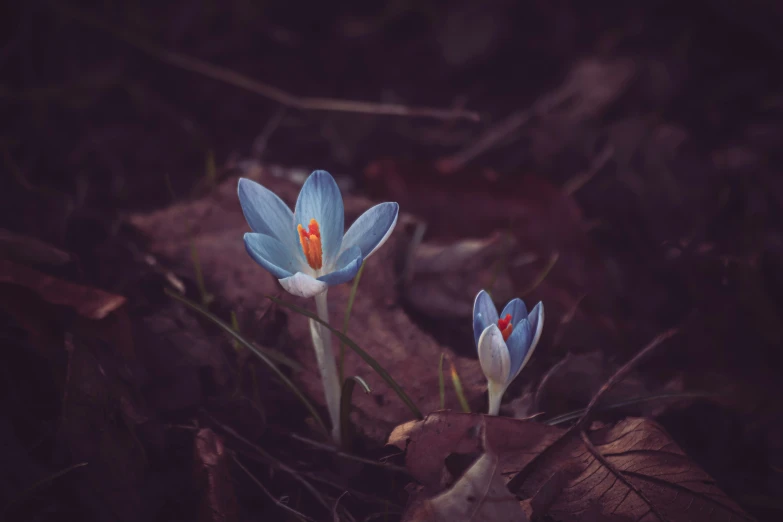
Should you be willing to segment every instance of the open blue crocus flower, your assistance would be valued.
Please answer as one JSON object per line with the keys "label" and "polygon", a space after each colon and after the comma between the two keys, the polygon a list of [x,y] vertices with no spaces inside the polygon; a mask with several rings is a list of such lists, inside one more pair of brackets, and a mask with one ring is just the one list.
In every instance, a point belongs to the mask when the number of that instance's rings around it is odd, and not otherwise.
{"label": "open blue crocus flower", "polygon": [[482,370],[488,380],[489,414],[497,415],[503,395],[510,384],[520,372],[532,355],[541,335],[544,319],[544,306],[540,301],[529,313],[523,301],[517,297],[507,304],[499,316],[493,301],[486,291],[482,290],[477,295],[474,302],[473,317],[474,337]]}
{"label": "open blue crocus flower", "polygon": [[340,191],[333,177],[327,171],[317,170],[310,175],[302,187],[293,212],[277,195],[252,180],[241,178],[238,185],[238,195],[244,215],[253,232],[245,234],[244,239],[247,251],[252,258],[276,277],[287,292],[302,297],[313,297],[324,292],[329,286],[348,282],[356,275],[362,263],[388,239],[397,221],[399,207],[397,203],[381,203],[371,208],[361,215],[348,230],[344,232],[344,208]]}

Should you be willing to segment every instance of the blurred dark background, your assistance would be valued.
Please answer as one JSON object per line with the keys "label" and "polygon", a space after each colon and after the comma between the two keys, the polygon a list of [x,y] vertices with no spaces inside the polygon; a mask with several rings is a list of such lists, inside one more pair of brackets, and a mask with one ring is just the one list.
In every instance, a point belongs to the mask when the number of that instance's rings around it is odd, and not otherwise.
{"label": "blurred dark background", "polygon": [[[31,0],[2,6],[0,60],[0,216],[4,256],[18,247],[8,234],[41,240],[78,260],[48,273],[127,296],[128,260],[113,247],[128,213],[160,208],[205,193],[222,179],[259,164],[302,170],[327,169],[355,193],[400,201],[402,208],[431,221],[428,238],[445,241],[487,236],[523,203],[537,212],[522,238],[560,253],[552,285],[575,299],[586,294],[587,317],[602,323],[547,342],[557,347],[534,361],[541,374],[566,353],[599,348],[622,361],[663,328],[683,327],[680,345],[654,361],[649,374],[659,377],[674,369],[685,374],[686,389],[724,390],[736,399],[735,407],[695,404],[660,417],[675,438],[742,506],[761,519],[783,517],[783,420],[780,415],[783,296],[783,154],[783,4],[772,1],[492,1],[282,2],[235,0],[65,2]],[[6,504],[26,486],[71,464],[50,432],[58,416],[58,382],[31,368],[38,359],[23,354],[32,327],[7,310],[3,314],[5,347],[0,486]],[[53,481],[43,492],[40,506],[16,505],[10,511],[18,520],[105,519],[100,508]],[[404,116],[335,110],[328,99],[318,111],[280,103],[279,89],[291,97],[326,98],[439,109],[453,116]],[[187,519],[190,513],[185,490],[166,483],[191,472],[175,469],[139,497],[173,498],[147,520]],[[14,308],[20,301],[8,276],[2,282],[5,306]],[[476,201],[469,217],[449,200]],[[566,317],[571,301],[564,298],[551,317]],[[434,324],[432,334],[450,343],[446,326]],[[30,376],[23,387],[12,376]]]}

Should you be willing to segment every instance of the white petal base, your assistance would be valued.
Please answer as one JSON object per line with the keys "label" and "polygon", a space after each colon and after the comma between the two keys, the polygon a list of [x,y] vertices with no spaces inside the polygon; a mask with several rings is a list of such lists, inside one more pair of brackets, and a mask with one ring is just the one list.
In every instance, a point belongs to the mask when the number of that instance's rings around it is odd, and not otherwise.
{"label": "white petal base", "polygon": [[478,345],[478,356],[481,368],[485,376],[491,381],[507,383],[509,377],[510,359],[509,352],[501,332],[496,324],[491,324],[481,334]]}
{"label": "white petal base", "polygon": [[278,280],[283,288],[288,292],[299,297],[310,298],[322,293],[328,289],[327,283],[318,280],[311,276],[301,272],[297,273],[289,277]]}

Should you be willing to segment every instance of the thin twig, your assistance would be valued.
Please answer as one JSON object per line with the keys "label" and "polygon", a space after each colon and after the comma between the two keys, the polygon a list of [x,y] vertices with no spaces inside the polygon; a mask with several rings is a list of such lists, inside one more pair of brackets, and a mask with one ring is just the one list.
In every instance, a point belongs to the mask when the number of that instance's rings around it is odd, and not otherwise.
{"label": "thin twig", "polygon": [[277,498],[265,487],[261,481],[240,462],[236,455],[232,453],[232,458],[235,463],[259,488],[280,508],[304,520],[315,522],[318,522],[316,520],[292,508]]}
{"label": "thin twig", "polygon": [[574,95],[569,89],[564,89],[552,94],[546,95],[536,101],[533,106],[523,111],[514,113],[490,129],[479,139],[462,151],[438,161],[439,170],[443,172],[454,172],[462,168],[469,162],[497,145],[536,116],[550,111]]}
{"label": "thin twig", "polygon": [[596,459],[614,475],[618,479],[630,489],[647,504],[651,512],[662,522],[666,522],[666,519],[644,493],[632,483],[612,464],[606,459],[594,445],[587,435],[583,427],[580,431],[580,435],[582,442],[595,459]]}
{"label": "thin twig", "polygon": [[219,421],[207,411],[202,409],[201,413],[222,430],[254,450],[265,462],[278,468],[288,474],[295,480],[302,484],[327,511],[331,510],[329,503],[322,497],[320,492],[311,484],[301,476],[301,474],[281,461],[275,458],[270,454],[238,433],[232,428],[224,424]]}
{"label": "thin twig", "polygon": [[662,343],[678,333],[679,329],[674,328],[666,331],[660,334],[656,337],[643,349],[624,365],[615,372],[601,387],[591,400],[581,418],[577,421],[576,425],[581,429],[589,420],[595,408],[602,398],[631,372],[639,362],[661,345]]}
{"label": "thin twig", "polygon": [[587,296],[587,294],[581,294],[573,303],[572,305],[561,318],[557,328],[555,331],[554,338],[552,342],[552,346],[558,346],[563,338],[565,329],[573,320],[582,302]]}
{"label": "thin twig", "polygon": [[151,43],[147,42],[127,31],[110,25],[99,19],[72,7],[65,7],[59,3],[52,3],[54,9],[78,22],[109,34],[163,62],[249,91],[277,102],[285,106],[305,110],[314,110],[414,117],[424,117],[442,120],[465,119],[476,122],[481,120],[477,112],[458,109],[442,109],[427,107],[415,107],[397,104],[367,102],[319,97],[300,97],[268,84],[250,78],[235,71],[186,55],[165,49]]}
{"label": "thin twig", "polygon": [[594,177],[609,161],[614,155],[614,147],[611,145],[606,145],[598,156],[595,157],[586,171],[578,174],[567,181],[563,187],[563,192],[568,195],[572,195]]}
{"label": "thin twig", "polygon": [[554,267],[559,259],[560,255],[559,251],[554,251],[550,256],[550,258],[547,264],[541,272],[537,275],[536,279],[532,282],[530,286],[519,294],[522,297],[526,297],[542,284],[551,271]]}
{"label": "thin twig", "polygon": [[409,474],[408,469],[403,467],[372,460],[349,453],[343,452],[336,447],[331,445],[318,442],[291,432],[290,437],[297,441],[302,442],[316,448],[333,454],[336,456],[343,458],[393,471]]}
{"label": "thin twig", "polygon": [[335,522],[339,522],[339,518],[337,510],[341,499],[348,494],[348,491],[344,491],[335,501],[334,507],[332,512],[333,518]]}
{"label": "thin twig", "polygon": [[268,142],[274,132],[275,132],[282,122],[286,114],[286,106],[281,106],[278,109],[270,120],[266,124],[261,134],[254,140],[252,148],[255,159],[260,161],[262,158],[267,147]]}
{"label": "thin twig", "polygon": [[54,473],[38,481],[20,493],[7,504],[4,507],[0,512],[0,516],[4,514],[14,505],[39,488],[54,481],[55,480],[69,473],[74,470],[87,466],[89,462],[81,462]]}
{"label": "thin twig", "polygon": [[336,478],[330,475],[325,475],[321,472],[305,472],[302,474],[314,482],[323,484],[323,485],[342,492],[347,492],[355,499],[364,503],[388,506],[390,503],[388,499],[375,496],[363,492],[339,482]]}

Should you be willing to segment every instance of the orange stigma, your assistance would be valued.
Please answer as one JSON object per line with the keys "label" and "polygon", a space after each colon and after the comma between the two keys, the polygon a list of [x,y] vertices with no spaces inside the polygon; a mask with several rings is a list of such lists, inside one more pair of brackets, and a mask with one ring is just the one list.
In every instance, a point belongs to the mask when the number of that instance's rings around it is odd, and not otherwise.
{"label": "orange stigma", "polygon": [[315,219],[311,218],[308,229],[299,224],[297,229],[304,254],[309,266],[315,270],[321,269],[322,265],[322,250],[321,237],[319,225]]}
{"label": "orange stigma", "polygon": [[511,318],[512,320],[511,314],[507,314],[505,317],[498,320],[498,327],[501,331],[504,341],[507,341],[509,337],[513,331],[513,326],[511,323]]}

